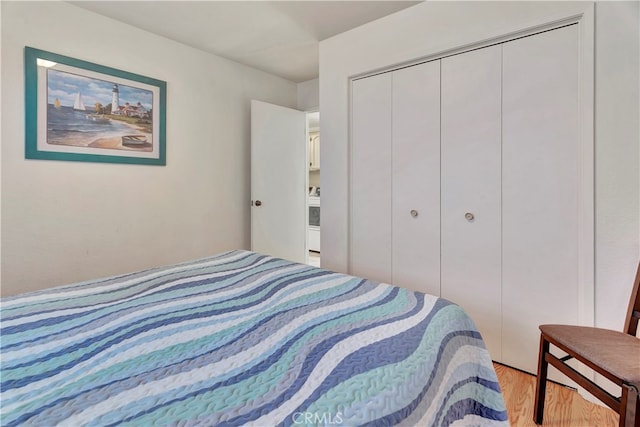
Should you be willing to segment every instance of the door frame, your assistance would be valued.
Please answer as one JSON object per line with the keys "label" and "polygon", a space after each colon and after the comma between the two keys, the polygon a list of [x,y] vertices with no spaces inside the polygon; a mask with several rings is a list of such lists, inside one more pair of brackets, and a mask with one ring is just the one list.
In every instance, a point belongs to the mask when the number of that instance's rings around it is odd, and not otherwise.
{"label": "door frame", "polygon": [[[305,133],[306,155],[305,164],[309,165],[310,153],[309,135],[310,133],[309,120],[308,118],[309,114],[319,113],[319,107],[314,107],[307,110],[302,110],[305,114],[305,126],[306,130]],[[309,223],[309,196],[307,191],[307,196],[305,199],[305,222],[306,226],[305,239],[305,262],[309,265],[309,235],[308,231]],[[306,183],[306,188],[309,189],[309,167],[307,165]]]}

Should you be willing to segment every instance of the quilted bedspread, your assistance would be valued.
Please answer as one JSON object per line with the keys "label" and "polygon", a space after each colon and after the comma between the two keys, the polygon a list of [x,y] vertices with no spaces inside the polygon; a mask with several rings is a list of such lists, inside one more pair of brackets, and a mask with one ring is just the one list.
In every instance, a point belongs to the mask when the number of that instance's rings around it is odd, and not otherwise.
{"label": "quilted bedspread", "polygon": [[508,426],[506,410],[490,357],[474,324],[459,306],[434,296],[245,251],[233,251],[192,262],[6,298],[1,300],[1,425],[102,426],[120,425],[157,426],[313,425]]}

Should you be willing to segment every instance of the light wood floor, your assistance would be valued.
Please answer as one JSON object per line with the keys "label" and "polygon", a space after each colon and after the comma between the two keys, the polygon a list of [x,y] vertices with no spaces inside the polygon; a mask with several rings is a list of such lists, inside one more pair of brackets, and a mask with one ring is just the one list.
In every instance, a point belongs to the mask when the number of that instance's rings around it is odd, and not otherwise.
{"label": "light wood floor", "polygon": [[[610,409],[587,401],[575,391],[569,388],[549,382],[547,386],[545,405],[544,421],[543,426],[564,427],[613,427],[618,426],[618,415]],[[533,413],[535,389],[535,377],[499,364],[494,365],[503,393],[511,425],[515,427],[537,426],[533,421]]]}

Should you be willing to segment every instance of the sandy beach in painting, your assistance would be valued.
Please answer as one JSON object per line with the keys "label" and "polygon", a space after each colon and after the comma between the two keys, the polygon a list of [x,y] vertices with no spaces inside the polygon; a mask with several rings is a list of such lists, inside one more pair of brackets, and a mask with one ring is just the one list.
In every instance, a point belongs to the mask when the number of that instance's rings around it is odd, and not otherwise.
{"label": "sandy beach in painting", "polygon": [[147,142],[134,146],[123,145],[122,140],[123,135],[104,137],[98,138],[90,142],[87,146],[94,148],[128,150],[148,152],[152,152],[152,134],[146,132],[141,128],[137,126],[125,123],[122,123],[130,127],[132,131],[129,135],[137,135],[144,136]]}
{"label": "sandy beach in painting", "polygon": [[[47,144],[122,150],[144,152],[151,152],[153,148],[153,135],[146,129],[140,126],[112,118],[106,123],[93,123],[87,116],[87,112],[80,112],[64,107],[57,111],[49,111],[54,115],[64,115],[65,123],[61,126],[51,122],[49,124],[47,139]],[[121,138],[127,135],[134,135],[146,138],[146,142],[134,145],[124,145]]]}
{"label": "sandy beach in painting", "polygon": [[[139,128],[134,126],[129,126],[132,131],[128,134],[121,134],[96,137],[88,137],[82,134],[76,135],[68,135],[63,141],[49,140],[47,142],[53,145],[57,145],[80,146],[96,148],[125,150],[136,151],[152,151],[152,135],[144,132]],[[134,146],[126,146],[122,144],[122,135],[140,135],[146,137],[147,142],[146,143]]]}
{"label": "sandy beach in painting", "polygon": [[[144,151],[152,152],[152,143],[147,142],[138,146],[126,146],[122,144],[122,137],[110,137],[106,138],[100,138],[87,145],[92,148],[115,149],[123,150]],[[143,135],[147,137],[147,141],[149,141],[152,135],[141,133],[136,133],[136,135]]]}

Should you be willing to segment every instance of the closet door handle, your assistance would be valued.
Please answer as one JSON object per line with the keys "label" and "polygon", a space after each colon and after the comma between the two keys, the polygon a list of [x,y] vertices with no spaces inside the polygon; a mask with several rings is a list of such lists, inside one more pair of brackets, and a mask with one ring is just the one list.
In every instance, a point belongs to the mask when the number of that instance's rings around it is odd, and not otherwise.
{"label": "closet door handle", "polygon": [[466,213],[465,214],[465,219],[467,219],[469,221],[473,221],[474,219],[475,218],[473,213],[468,212]]}
{"label": "closet door handle", "polygon": [[418,211],[416,210],[412,210],[411,209],[410,214],[413,218],[416,218],[418,215]]}

